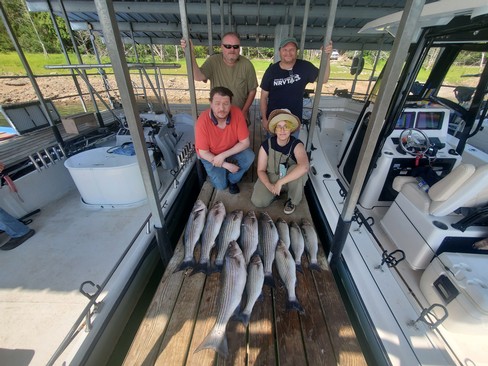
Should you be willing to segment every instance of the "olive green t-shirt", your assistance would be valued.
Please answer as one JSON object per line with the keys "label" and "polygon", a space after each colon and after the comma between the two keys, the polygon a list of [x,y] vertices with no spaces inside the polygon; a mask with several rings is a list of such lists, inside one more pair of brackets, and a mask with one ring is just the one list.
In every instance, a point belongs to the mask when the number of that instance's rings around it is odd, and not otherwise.
{"label": "olive green t-shirt", "polygon": [[229,88],[233,94],[232,103],[242,109],[247,98],[249,92],[257,88],[258,84],[255,70],[253,64],[246,58],[241,55],[235,65],[231,67],[225,64],[223,60],[222,54],[216,54],[209,57],[200,68],[203,73],[211,83],[210,88],[221,86]]}

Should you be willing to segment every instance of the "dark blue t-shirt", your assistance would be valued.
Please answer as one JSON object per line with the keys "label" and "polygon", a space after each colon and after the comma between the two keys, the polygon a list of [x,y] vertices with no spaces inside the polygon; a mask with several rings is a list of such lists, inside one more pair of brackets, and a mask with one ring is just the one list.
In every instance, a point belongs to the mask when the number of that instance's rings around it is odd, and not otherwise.
{"label": "dark blue t-shirt", "polygon": [[272,110],[285,108],[290,110],[293,114],[302,119],[303,105],[303,97],[306,86],[309,83],[315,82],[318,76],[319,69],[309,62],[297,58],[294,67],[290,70],[285,70],[280,67],[278,62],[274,64],[270,65],[263,76],[260,87],[269,93],[268,97],[267,118]]}
{"label": "dark blue t-shirt", "polygon": [[294,151],[295,147],[299,144],[303,144],[303,142],[294,136],[290,136],[290,141],[284,146],[280,146],[277,142],[277,136],[273,135],[268,139],[264,141],[261,146],[263,147],[267,155],[269,155],[269,144],[271,144],[271,149],[272,149],[282,154],[286,159],[291,158],[296,164],[297,160]]}

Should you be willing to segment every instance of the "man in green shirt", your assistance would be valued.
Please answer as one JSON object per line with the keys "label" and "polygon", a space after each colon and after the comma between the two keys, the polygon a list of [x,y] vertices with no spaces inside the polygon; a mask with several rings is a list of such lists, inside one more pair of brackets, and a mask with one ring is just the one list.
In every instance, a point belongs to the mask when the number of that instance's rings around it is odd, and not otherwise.
{"label": "man in green shirt", "polygon": [[[255,69],[251,62],[245,57],[240,55],[240,42],[239,35],[234,32],[229,32],[223,36],[221,44],[221,53],[208,57],[201,67],[198,66],[193,51],[192,54],[192,64],[195,81],[205,81],[210,80],[211,84],[211,89],[218,86],[226,87],[233,92],[232,104],[237,106],[241,109],[249,124],[249,109],[253,102],[255,97],[258,84]],[[186,40],[182,39],[181,46],[184,50],[187,45]]]}

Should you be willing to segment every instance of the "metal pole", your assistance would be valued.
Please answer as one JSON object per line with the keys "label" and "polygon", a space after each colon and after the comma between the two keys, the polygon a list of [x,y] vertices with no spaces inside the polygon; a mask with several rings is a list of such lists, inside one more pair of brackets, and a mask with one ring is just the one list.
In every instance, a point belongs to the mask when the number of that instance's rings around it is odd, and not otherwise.
{"label": "metal pole", "polygon": [[374,105],[371,116],[363,142],[356,167],[354,171],[351,183],[331,246],[331,251],[329,257],[331,263],[335,263],[339,260],[350,227],[353,214],[363,186],[382,127],[384,123],[385,117],[393,94],[415,32],[417,31],[417,23],[423,8],[425,0],[408,0],[400,22],[399,28],[393,46],[390,57],[385,67],[385,71],[382,80],[385,82],[381,84],[377,99]]}
{"label": "metal pole", "polygon": [[[73,48],[77,57],[79,64],[83,64],[82,58],[79,51],[70,23],[68,17],[63,1],[59,0],[60,7],[62,11],[62,16],[65,21],[67,30],[70,36],[71,41],[73,45]],[[103,119],[101,115],[93,93],[88,85],[88,91],[90,95],[91,100],[93,104],[96,115],[100,126],[103,127],[104,125]],[[84,70],[83,74],[86,80],[89,80],[88,76]]]}
{"label": "metal pole", "polygon": [[[307,28],[309,14],[310,0],[306,0],[305,5],[302,29],[300,40],[300,46],[299,59],[303,59],[305,40]],[[290,35],[293,35],[293,28],[291,28],[290,33]]]}
{"label": "metal pole", "polygon": [[[147,97],[146,89],[145,87],[144,80],[141,69],[138,70],[142,91],[143,91],[143,95],[144,99],[150,110],[151,111],[153,111],[152,103],[150,103]],[[140,62],[134,37],[132,22],[129,23],[130,31],[130,35],[132,42],[137,63],[141,63]]]}
{"label": "metal pole", "polygon": [[[224,31],[224,26],[225,22],[224,17],[224,0],[220,0],[220,18],[221,30],[221,34],[220,32],[221,38],[222,38],[225,32]],[[185,10],[185,15],[186,13],[186,8]],[[180,12],[181,14],[181,9]]]}
{"label": "metal pole", "polygon": [[379,45],[378,44],[378,49],[374,62],[370,78],[369,80],[367,89],[365,99],[366,100],[369,93],[370,88],[373,80],[374,75],[380,56],[381,50],[383,43],[383,39],[381,39]]}
{"label": "metal pole", "polygon": [[157,230],[158,247],[160,251],[163,264],[167,264],[171,257],[170,243],[166,225],[159,200],[159,196],[152,170],[143,130],[138,112],[133,88],[132,88],[129,70],[125,59],[123,45],[121,40],[112,0],[95,0],[96,7],[102,26],[103,32],[110,58],[112,62],[115,76],[122,101],[124,111],[132,138],[137,158],[145,188],[149,205],[152,215],[153,223]]}
{"label": "metal pole", "polygon": [[[290,26],[290,37],[294,37],[294,30],[296,15],[297,0],[293,0],[292,10],[292,14]],[[306,7],[305,12],[309,11],[308,10],[308,6],[306,4]],[[306,22],[305,18],[304,21],[305,22]],[[259,12],[258,13],[259,15]]]}
{"label": "metal pole", "polygon": [[[324,51],[322,51],[321,56],[321,60],[320,67],[315,94],[313,102],[312,115],[310,123],[310,127],[307,138],[306,151],[311,151],[311,145],[313,140],[313,136],[315,128],[318,115],[318,108],[320,101],[322,88],[325,75],[325,70],[328,62],[326,55]],[[331,39],[332,31],[335,20],[338,0],[331,0],[326,30],[326,34],[324,39],[323,48],[325,48]]]}
{"label": "metal pole", "polygon": [[40,103],[40,107],[46,119],[50,125],[57,142],[62,146],[64,146],[64,142],[61,135],[50,114],[41,91],[38,85],[28,62],[20,46],[11,26],[3,7],[0,1],[0,13],[3,23],[8,34],[21,61],[38,99]]}
{"label": "metal pole", "polygon": [[[89,24],[89,31],[90,39],[95,57],[98,63],[101,64],[101,60],[96,44],[95,40],[95,36],[93,32],[93,28],[91,24]],[[105,70],[101,67],[98,71],[102,79],[107,96],[107,97],[110,101],[112,97],[110,93],[110,85]]]}
{"label": "metal pole", "polygon": [[[47,2],[49,10],[49,14],[52,22],[61,47],[63,53],[65,57],[66,63],[71,64],[67,51],[61,36],[59,26],[54,15],[51,3]],[[84,112],[87,112],[87,108],[85,102],[83,98],[81,89],[77,79],[74,71],[72,70],[70,71],[74,84],[79,96],[80,102],[83,108]]]}
{"label": "metal pole", "polygon": [[193,70],[192,65],[192,47],[190,47],[189,38],[186,7],[185,0],[179,0],[180,17],[181,21],[183,39],[187,41],[188,46],[185,55],[187,67],[189,89],[190,95],[191,110],[194,121],[197,121],[198,116],[195,87]]}
{"label": "metal pole", "polygon": [[[355,89],[356,86],[360,68],[358,67],[356,70],[351,88],[351,95],[354,95]],[[359,57],[361,61],[363,58],[363,49],[361,49]],[[359,62],[358,64],[359,66],[361,62]],[[364,47],[364,44],[361,46]]]}
{"label": "metal pole", "polygon": [[209,55],[213,55],[213,36],[212,21],[211,4],[210,0],[206,0],[207,18],[207,27],[208,37],[209,51]]}

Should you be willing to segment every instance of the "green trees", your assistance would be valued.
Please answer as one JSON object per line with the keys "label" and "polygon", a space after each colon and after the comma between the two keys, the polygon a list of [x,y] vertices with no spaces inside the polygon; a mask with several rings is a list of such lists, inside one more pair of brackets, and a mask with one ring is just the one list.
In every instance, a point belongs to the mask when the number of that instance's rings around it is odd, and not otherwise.
{"label": "green trees", "polygon": [[[6,13],[15,34],[20,44],[25,52],[36,53],[60,53],[60,48],[50,16],[46,13],[29,13],[23,0],[2,0],[2,5]],[[3,24],[4,23],[0,23],[0,52],[14,51],[14,48]],[[66,30],[64,19],[58,18],[58,22],[61,34],[64,40],[66,45],[70,45],[69,36]]]}

